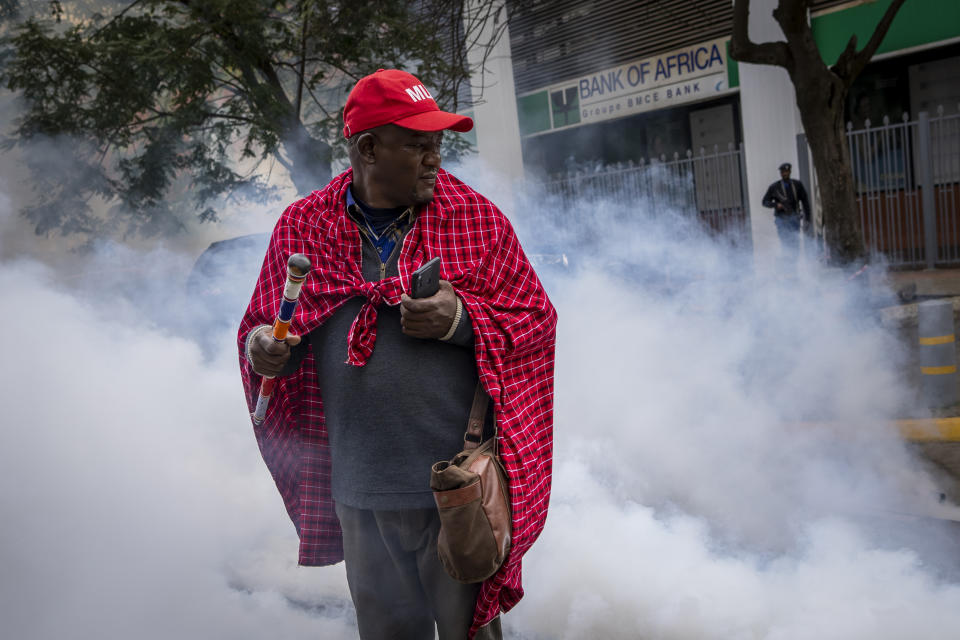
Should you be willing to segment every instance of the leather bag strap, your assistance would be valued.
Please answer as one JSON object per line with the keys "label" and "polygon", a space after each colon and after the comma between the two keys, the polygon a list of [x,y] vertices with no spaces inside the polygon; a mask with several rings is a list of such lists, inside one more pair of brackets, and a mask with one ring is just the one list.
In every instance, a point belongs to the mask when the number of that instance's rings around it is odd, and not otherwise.
{"label": "leather bag strap", "polygon": [[482,441],[484,423],[489,402],[489,398],[478,381],[475,392],[466,431],[464,435],[464,450],[471,450],[479,447]]}

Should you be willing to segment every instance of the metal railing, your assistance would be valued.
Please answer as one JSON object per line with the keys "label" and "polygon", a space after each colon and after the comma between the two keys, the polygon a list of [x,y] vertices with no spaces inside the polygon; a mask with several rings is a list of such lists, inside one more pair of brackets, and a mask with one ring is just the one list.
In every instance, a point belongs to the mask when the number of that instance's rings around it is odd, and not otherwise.
{"label": "metal railing", "polygon": [[941,106],[934,117],[922,111],[913,122],[906,113],[900,122],[891,122],[887,116],[879,127],[866,120],[863,128],[855,130],[848,122],[847,135],[865,246],[874,258],[882,255],[891,266],[915,266],[960,265],[960,113],[946,116]]}
{"label": "metal railing", "polygon": [[749,214],[746,193],[743,146],[737,148],[730,144],[725,152],[715,146],[711,152],[703,148],[696,154],[689,150],[683,157],[675,153],[671,159],[663,157],[574,172],[544,182],[543,186],[548,196],[559,200],[561,209],[572,211],[581,203],[598,197],[622,210],[653,218],[664,213],[680,214],[699,221],[710,233],[735,244],[748,246],[751,241]]}

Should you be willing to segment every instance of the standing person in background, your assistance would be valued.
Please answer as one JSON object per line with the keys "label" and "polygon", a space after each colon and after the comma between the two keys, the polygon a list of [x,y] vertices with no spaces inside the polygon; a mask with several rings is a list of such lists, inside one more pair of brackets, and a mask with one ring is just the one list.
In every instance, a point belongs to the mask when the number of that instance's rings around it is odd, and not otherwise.
{"label": "standing person in background", "polygon": [[[443,130],[468,131],[473,123],[469,117],[441,111],[421,81],[402,70],[382,70],[361,79],[350,93],[344,111],[344,136],[348,139],[351,167],[324,187],[288,207],[276,225],[256,288],[239,331],[240,364],[248,406],[253,409],[262,375],[278,378],[264,423],[253,426],[258,444],[300,536],[300,565],[328,565],[344,560],[361,639],[450,640],[501,638],[499,616],[522,598],[520,559],[544,528],[551,483],[553,370],[556,313],[505,216],[491,202],[440,167]],[[495,435],[509,481],[512,525],[511,551],[500,569],[484,583],[462,584],[447,575],[436,551],[440,521],[430,482],[430,465],[460,453],[477,383],[490,398],[493,411],[483,439]],[[314,266],[299,296],[299,309],[286,342],[274,342],[269,329],[285,278],[287,260],[292,253],[305,253]],[[441,259],[440,292],[417,300],[408,296],[412,272],[436,256]]]}
{"label": "standing person in background", "polygon": [[799,250],[800,232],[809,231],[811,226],[811,209],[806,190],[800,181],[790,178],[792,168],[790,163],[784,163],[779,166],[781,178],[769,186],[762,201],[762,206],[774,209],[775,222],[783,251],[788,259],[795,260]]}

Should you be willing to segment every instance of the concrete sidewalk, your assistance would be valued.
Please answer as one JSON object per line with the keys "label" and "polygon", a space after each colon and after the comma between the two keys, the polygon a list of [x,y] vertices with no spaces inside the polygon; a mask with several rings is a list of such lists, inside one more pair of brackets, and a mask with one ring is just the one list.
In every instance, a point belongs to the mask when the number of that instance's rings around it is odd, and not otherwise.
{"label": "concrete sidewalk", "polygon": [[948,499],[954,504],[960,504],[960,418],[938,418],[914,420],[898,420],[895,424],[905,440],[911,444],[930,465],[930,469],[944,493],[944,499]]}
{"label": "concrete sidewalk", "polygon": [[886,275],[894,291],[898,291],[912,284],[916,287],[916,296],[960,296],[960,269],[935,269],[933,270],[899,271],[888,271]]}

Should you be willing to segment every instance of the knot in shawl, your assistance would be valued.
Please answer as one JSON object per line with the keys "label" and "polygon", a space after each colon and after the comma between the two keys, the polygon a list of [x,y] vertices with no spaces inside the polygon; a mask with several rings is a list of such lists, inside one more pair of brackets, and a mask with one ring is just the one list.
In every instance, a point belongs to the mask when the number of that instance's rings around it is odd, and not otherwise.
{"label": "knot in shawl", "polygon": [[361,366],[365,365],[373,351],[376,340],[376,331],[377,309],[382,302],[395,306],[400,303],[400,297],[402,291],[400,277],[392,277],[381,281],[364,282],[353,287],[350,291],[355,294],[366,298],[366,302],[351,326],[348,336],[348,352],[347,363],[356,366]]}

